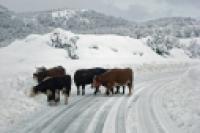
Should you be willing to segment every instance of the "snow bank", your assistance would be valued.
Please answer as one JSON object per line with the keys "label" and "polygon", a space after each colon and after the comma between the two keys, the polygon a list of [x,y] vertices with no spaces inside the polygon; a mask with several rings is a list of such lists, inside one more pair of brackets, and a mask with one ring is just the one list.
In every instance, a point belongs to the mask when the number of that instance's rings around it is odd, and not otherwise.
{"label": "snow bank", "polygon": [[[35,67],[42,66],[51,67],[55,66],[60,65],[64,66],[69,74],[73,75],[74,71],[80,68],[103,67],[110,68],[119,67],[123,68],[126,67],[130,67],[134,69],[139,72],[150,71],[158,71],[160,72],[164,70],[177,67],[176,65],[178,64],[182,67],[187,65],[188,59],[170,59],[164,58],[154,53],[150,48],[143,44],[141,40],[133,39],[129,37],[124,36],[108,35],[76,35],[80,38],[77,42],[77,53],[80,58],[79,60],[71,60],[68,56],[67,51],[63,49],[58,49],[50,46],[51,40],[51,33],[43,35],[29,35],[26,39],[22,40],[18,40],[14,42],[10,45],[6,47],[0,49],[0,67],[1,65],[0,73],[1,77],[0,78],[0,124],[0,131],[12,124],[16,123],[22,114],[29,113],[37,110],[46,105],[45,97],[41,96],[34,98],[30,98],[28,95],[30,89],[35,83],[32,78],[32,75],[35,70]],[[76,90],[73,86],[72,91]]]}
{"label": "snow bank", "polygon": [[185,59],[189,59],[188,55],[187,55],[183,49],[174,48],[174,50],[173,48],[170,52],[170,56],[173,58],[182,59],[184,58]]}
{"label": "snow bank", "polygon": [[177,125],[177,126],[185,131],[185,133],[199,133],[200,129],[200,108],[199,104],[200,98],[200,76],[200,72],[199,65],[198,67],[188,70],[184,76],[177,80],[179,81],[174,83],[173,87],[166,89],[166,96],[164,99],[164,103],[166,110],[167,108],[168,113],[171,118]]}

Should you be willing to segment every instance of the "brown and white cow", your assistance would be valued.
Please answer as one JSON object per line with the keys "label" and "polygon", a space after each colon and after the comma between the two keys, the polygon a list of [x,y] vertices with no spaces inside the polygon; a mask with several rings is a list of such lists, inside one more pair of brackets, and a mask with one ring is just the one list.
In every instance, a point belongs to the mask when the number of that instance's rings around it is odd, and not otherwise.
{"label": "brown and white cow", "polygon": [[46,67],[41,67],[37,68],[36,72],[34,73],[33,74],[33,78],[37,80],[38,82],[39,83],[45,79],[45,78],[50,77],[61,77],[65,75],[66,75],[66,71],[65,71],[64,67],[60,66],[58,66],[51,68],[47,69]]}
{"label": "brown and white cow", "polygon": [[108,71],[100,75],[95,77],[93,81],[93,85],[96,87],[100,87],[98,86],[102,85],[106,87],[106,94],[109,95],[110,90],[113,94],[113,88],[116,86],[123,86],[127,85],[129,89],[129,95],[133,94],[132,93],[133,82],[134,78],[134,74],[132,70],[133,69],[128,68],[126,69],[111,69]]}

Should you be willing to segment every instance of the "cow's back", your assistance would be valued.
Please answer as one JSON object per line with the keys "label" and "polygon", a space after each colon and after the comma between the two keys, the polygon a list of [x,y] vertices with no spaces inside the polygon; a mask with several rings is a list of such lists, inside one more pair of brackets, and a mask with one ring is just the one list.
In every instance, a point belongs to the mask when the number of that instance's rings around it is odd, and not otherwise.
{"label": "cow's back", "polygon": [[46,73],[47,73],[47,76],[54,77],[59,77],[65,75],[66,75],[66,71],[65,70],[62,66],[57,66],[59,67],[53,67],[55,68],[48,69]]}
{"label": "cow's back", "polygon": [[94,68],[92,69],[80,69],[75,72],[74,77],[74,81],[77,86],[82,85],[89,84],[93,82],[93,79],[95,75],[99,75],[107,71],[106,69],[100,68]]}
{"label": "cow's back", "polygon": [[86,80],[84,75],[86,75],[86,70],[84,69],[81,69],[77,70],[74,74],[74,82],[77,86],[82,85],[82,83],[86,82],[84,81]]}
{"label": "cow's back", "polygon": [[54,78],[48,78],[44,80],[39,83],[36,87],[42,92],[46,92],[47,89],[55,88],[53,87],[56,86],[57,83]]}
{"label": "cow's back", "polygon": [[64,87],[62,86],[67,87],[71,86],[71,76],[69,75],[63,75],[65,76],[55,77],[54,78],[56,81],[58,85]]}
{"label": "cow's back", "polygon": [[109,71],[105,73],[103,78],[107,80],[109,81],[107,82],[112,82],[121,83],[123,84],[127,82],[132,82],[133,78],[133,76],[132,69],[113,69],[109,70]]}

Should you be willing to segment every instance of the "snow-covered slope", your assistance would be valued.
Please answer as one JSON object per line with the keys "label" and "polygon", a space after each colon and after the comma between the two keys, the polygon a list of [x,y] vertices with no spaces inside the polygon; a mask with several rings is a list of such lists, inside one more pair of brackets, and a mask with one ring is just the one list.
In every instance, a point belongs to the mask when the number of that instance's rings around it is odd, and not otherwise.
{"label": "snow-covered slope", "polygon": [[[160,56],[154,53],[150,48],[143,44],[143,41],[124,36],[108,35],[88,35],[76,34],[80,38],[77,42],[77,53],[80,59],[76,60],[71,60],[68,56],[67,51],[63,49],[51,47],[51,36],[53,33],[42,35],[29,35],[26,39],[22,40],[17,40],[8,46],[0,49],[0,64],[1,68],[0,73],[1,77],[0,78],[0,118],[0,127],[3,130],[4,127],[11,125],[16,122],[20,115],[37,110],[42,106],[46,105],[46,103],[43,96],[35,98],[29,98],[28,94],[29,94],[30,89],[35,83],[32,78],[32,75],[35,70],[35,67],[43,66],[50,67],[60,65],[64,66],[69,74],[73,75],[74,71],[79,68],[83,68],[98,67],[100,66],[108,68],[121,67],[130,67],[134,69],[142,70],[138,68],[150,65],[151,66],[155,66],[159,64],[169,64],[167,65],[169,68],[171,63],[179,63],[188,60],[183,59],[179,60],[167,59]],[[58,29],[57,30],[67,35],[76,35],[72,33]],[[153,67],[149,67],[151,72],[153,69]],[[161,66],[165,67],[165,65]]]}
{"label": "snow-covered slope", "polygon": [[182,49],[184,49],[185,53],[191,58],[200,58],[200,38],[198,38],[192,37],[194,38],[184,39],[180,39],[180,42],[182,46],[181,45]]}
{"label": "snow-covered slope", "polygon": [[88,9],[83,10],[67,9],[67,8],[48,11],[35,12],[19,13],[15,13],[10,11],[6,8],[0,5],[0,37],[0,45],[4,44],[4,46],[10,44],[6,41],[12,41],[18,38],[23,38],[31,34],[42,34],[50,32],[54,28],[60,27],[66,30],[70,30],[76,33],[95,34],[114,34],[133,37],[134,38],[140,38],[144,37],[151,36],[158,30],[166,36],[171,36],[179,38],[183,38],[198,37],[200,36],[200,21],[193,18],[185,17],[179,17],[165,18],[144,22],[137,23],[129,21],[124,19],[106,15],[92,10],[86,10]]}
{"label": "snow-covered slope", "polygon": [[186,133],[198,133],[200,130],[200,106],[199,108],[198,103],[200,100],[200,90],[199,86],[200,86],[199,82],[200,78],[199,79],[200,71],[199,66],[189,70],[175,82],[172,85],[172,86],[165,89],[165,96],[163,102],[164,108],[165,106],[166,111],[170,117],[175,123],[177,127],[178,127]]}

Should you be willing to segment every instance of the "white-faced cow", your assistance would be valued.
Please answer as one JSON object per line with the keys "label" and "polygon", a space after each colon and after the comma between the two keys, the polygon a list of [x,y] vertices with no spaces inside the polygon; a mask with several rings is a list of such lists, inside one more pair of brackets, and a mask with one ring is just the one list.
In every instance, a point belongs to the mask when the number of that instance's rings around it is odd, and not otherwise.
{"label": "white-faced cow", "polygon": [[47,95],[47,101],[50,102],[51,100],[55,100],[56,103],[60,101],[60,93],[61,91],[64,95],[65,103],[66,105],[68,102],[68,97],[70,96],[71,90],[71,76],[69,75],[63,75],[65,76],[55,77],[51,77],[46,79],[42,81],[37,85],[33,87],[31,96],[35,96],[36,94],[43,93]]}
{"label": "white-faced cow", "polygon": [[46,67],[40,67],[36,69],[38,70],[34,73],[33,74],[33,78],[37,80],[38,82],[39,83],[45,79],[45,78],[50,77],[58,77],[66,75],[66,71],[65,71],[64,67],[60,66],[58,66],[51,68],[47,69]]}

